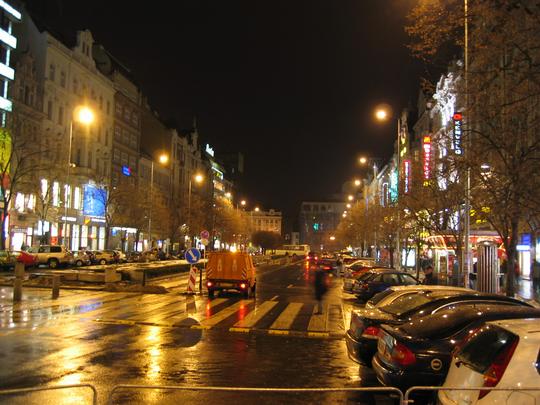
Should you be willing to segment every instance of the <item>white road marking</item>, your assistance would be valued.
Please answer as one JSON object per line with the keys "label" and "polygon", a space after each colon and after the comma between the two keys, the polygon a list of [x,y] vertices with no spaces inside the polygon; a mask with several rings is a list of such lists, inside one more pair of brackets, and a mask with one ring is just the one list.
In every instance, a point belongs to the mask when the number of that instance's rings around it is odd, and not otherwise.
{"label": "white road marking", "polygon": [[297,303],[293,302],[288,304],[288,305],[285,309],[269,328],[272,329],[288,329],[292,324],[295,318],[300,311],[303,305],[302,303]]}
{"label": "white road marking", "polygon": [[244,328],[248,328],[252,327],[278,303],[277,301],[264,301],[261,305],[257,307],[251,312],[242,320],[236,323],[234,327]]}
{"label": "white road marking", "polygon": [[315,305],[308,327],[308,331],[327,331],[327,324],[329,309],[328,305],[323,305],[323,314],[316,314],[317,307]]}
{"label": "white road marking", "polygon": [[208,328],[214,326],[228,317],[235,313],[243,306],[247,305],[253,301],[250,300],[242,300],[230,306],[205,319],[200,322],[201,326]]}

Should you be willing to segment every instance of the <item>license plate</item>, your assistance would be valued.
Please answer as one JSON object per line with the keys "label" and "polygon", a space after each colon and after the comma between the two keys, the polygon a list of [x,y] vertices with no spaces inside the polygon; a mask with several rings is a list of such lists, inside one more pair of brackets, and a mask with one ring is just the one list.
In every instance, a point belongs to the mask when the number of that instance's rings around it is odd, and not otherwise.
{"label": "license plate", "polygon": [[378,346],[377,348],[382,357],[389,358],[391,357],[391,353],[394,343],[394,339],[389,335],[385,333],[384,333],[380,339],[378,341]]}

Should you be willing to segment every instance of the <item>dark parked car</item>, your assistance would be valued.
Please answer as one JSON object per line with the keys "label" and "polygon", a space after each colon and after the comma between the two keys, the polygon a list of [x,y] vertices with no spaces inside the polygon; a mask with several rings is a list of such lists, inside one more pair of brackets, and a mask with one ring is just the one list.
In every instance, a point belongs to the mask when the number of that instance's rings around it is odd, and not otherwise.
{"label": "dark parked car", "polygon": [[376,294],[383,291],[392,286],[403,285],[413,285],[420,284],[419,280],[408,273],[394,270],[390,271],[387,270],[383,272],[373,271],[369,271],[370,276],[361,279],[357,279],[353,286],[353,292],[359,300],[366,302]]}
{"label": "dark parked car", "polygon": [[336,273],[338,268],[337,263],[337,259],[329,258],[322,258],[317,261],[317,263],[324,271],[329,272]]}
{"label": "dark parked car", "polygon": [[495,303],[474,303],[458,302],[449,308],[426,316],[420,313],[409,321],[399,326],[383,325],[379,340],[377,353],[373,359],[373,367],[379,381],[388,386],[394,386],[404,390],[416,385],[429,385],[440,386],[444,381],[450,364],[452,351],[479,327],[487,321],[527,318],[540,318],[540,309],[534,308],[523,302],[518,304],[501,302]]}
{"label": "dark parked car", "polygon": [[501,295],[472,292],[465,290],[441,290],[436,287],[434,289],[401,296],[388,305],[374,308],[353,310],[351,316],[350,326],[346,334],[346,341],[349,357],[363,365],[371,366],[372,359],[376,352],[379,333],[382,324],[399,325],[408,321],[417,313],[428,315],[454,306],[459,302],[497,303],[501,302],[518,305],[528,305],[522,301]]}
{"label": "dark parked car", "polygon": [[354,284],[370,277],[372,273],[387,271],[395,271],[391,268],[377,267],[363,267],[362,265],[361,270],[358,267],[355,276],[349,276],[345,275],[343,282],[343,290],[346,292],[353,293]]}

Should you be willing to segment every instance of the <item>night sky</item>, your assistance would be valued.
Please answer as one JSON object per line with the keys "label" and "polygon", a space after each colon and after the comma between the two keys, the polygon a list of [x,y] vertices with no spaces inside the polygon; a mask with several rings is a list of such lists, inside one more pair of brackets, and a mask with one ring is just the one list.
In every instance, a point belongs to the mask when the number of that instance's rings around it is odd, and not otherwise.
{"label": "night sky", "polygon": [[209,142],[217,152],[242,151],[246,158],[245,197],[251,204],[283,210],[289,217],[297,215],[301,200],[330,198],[331,194],[339,192],[343,182],[361,173],[355,162],[358,155],[365,153],[375,157],[390,157],[396,128],[393,121],[385,125],[374,123],[372,117],[373,106],[383,102],[390,104],[396,112],[410,104],[415,105],[418,89],[419,63],[412,60],[406,47],[407,39],[403,29],[406,13],[416,0],[263,0],[120,1],[37,0],[30,2],[32,7],[45,13],[50,20],[70,28],[89,28],[98,41],[130,70],[156,110],[168,121],[177,123],[178,128],[189,128],[195,115],[203,142]]}

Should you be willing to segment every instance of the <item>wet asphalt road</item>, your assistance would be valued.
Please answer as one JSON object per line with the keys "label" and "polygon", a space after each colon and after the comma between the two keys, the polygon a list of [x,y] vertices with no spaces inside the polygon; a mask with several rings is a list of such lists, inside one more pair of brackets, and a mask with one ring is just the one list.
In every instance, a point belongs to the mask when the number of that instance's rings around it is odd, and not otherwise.
{"label": "wet asphalt road", "polygon": [[[208,387],[356,387],[378,385],[371,371],[360,368],[348,358],[343,336],[353,300],[341,292],[341,280],[335,278],[326,298],[324,315],[315,315],[311,273],[300,265],[283,267],[265,267],[258,272],[258,290],[256,299],[245,300],[233,293],[225,293],[210,301],[206,296],[186,297],[183,293],[187,279],[180,277],[160,282],[173,292],[161,295],[62,290],[60,300],[52,301],[47,290],[26,290],[23,303],[14,306],[11,302],[11,288],[0,288],[0,389],[48,385],[90,383],[98,389],[98,403],[105,403],[113,387],[120,384],[161,385]],[[193,390],[183,391],[130,389],[116,392],[113,403],[236,403],[372,403],[373,397],[350,393],[240,393]],[[82,388],[20,396],[0,396],[0,403],[90,403],[91,392]]]}

